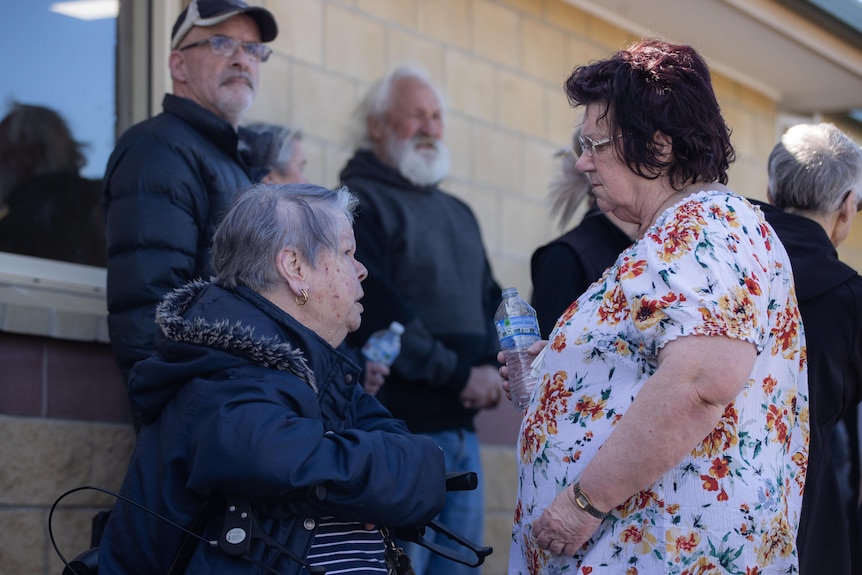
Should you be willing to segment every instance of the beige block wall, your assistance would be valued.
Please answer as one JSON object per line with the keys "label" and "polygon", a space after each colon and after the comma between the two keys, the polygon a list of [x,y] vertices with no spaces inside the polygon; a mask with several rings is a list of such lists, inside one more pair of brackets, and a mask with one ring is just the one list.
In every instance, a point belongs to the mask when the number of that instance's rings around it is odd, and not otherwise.
{"label": "beige block wall", "polygon": [[[295,124],[304,130],[308,179],[329,186],[337,185],[339,172],[351,154],[356,118],[351,114],[371,83],[394,66],[409,63],[424,66],[446,95],[448,110],[445,137],[453,155],[453,170],[444,187],[467,201],[477,213],[498,282],[530,294],[529,258],[533,250],[560,233],[546,201],[547,186],[558,165],[552,154],[567,145],[580,114],[569,107],[561,86],[576,65],[607,56],[636,39],[632,34],[559,0],[267,0],[259,2],[275,12],[281,28],[273,58],[262,67],[261,93],[249,117]],[[729,79],[715,75],[715,87],[733,133],[738,158],[730,172],[730,185],[741,194],[764,199],[766,186],[765,162],[776,136],[777,110],[774,101]]]}
{"label": "beige block wall", "polygon": [[[0,416],[0,522],[3,526],[3,536],[0,540],[0,564],[4,573],[23,575],[59,575],[64,568],[49,539],[48,519],[52,504],[63,492],[86,485],[118,490],[134,441],[134,433],[130,425],[118,425]],[[82,491],[71,494],[59,504],[53,516],[52,527],[56,544],[68,561],[89,546],[92,518],[100,510],[111,507],[111,497],[92,491]]]}
{"label": "beige block wall", "polygon": [[453,152],[453,170],[446,187],[475,207],[499,282],[530,292],[528,261],[533,250],[556,235],[545,201],[548,179],[556,167],[552,153],[568,144],[578,115],[568,107],[561,84],[576,64],[607,55],[634,37],[559,0],[267,0],[259,2],[275,12],[281,29],[273,58],[262,68],[261,93],[248,119],[264,119],[299,125],[305,134],[308,179],[329,186],[337,185],[339,171],[352,152],[353,110],[370,84],[393,66],[410,63],[425,67],[446,94],[448,108],[446,140]]}

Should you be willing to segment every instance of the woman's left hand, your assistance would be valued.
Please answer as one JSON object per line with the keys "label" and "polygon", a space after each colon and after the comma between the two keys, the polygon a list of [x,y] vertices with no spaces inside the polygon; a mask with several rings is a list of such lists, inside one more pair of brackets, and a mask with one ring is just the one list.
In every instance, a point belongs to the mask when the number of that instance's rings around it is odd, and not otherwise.
{"label": "woman's left hand", "polygon": [[571,485],[567,487],[560,492],[552,503],[532,525],[532,535],[538,547],[549,551],[555,555],[572,557],[589,539],[603,520],[589,514],[576,505]]}

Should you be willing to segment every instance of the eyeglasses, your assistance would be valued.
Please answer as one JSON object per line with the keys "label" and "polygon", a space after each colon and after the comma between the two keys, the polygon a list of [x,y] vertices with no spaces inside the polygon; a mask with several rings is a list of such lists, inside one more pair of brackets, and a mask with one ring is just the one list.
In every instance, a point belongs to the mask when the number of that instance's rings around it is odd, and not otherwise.
{"label": "eyeglasses", "polygon": [[[856,192],[853,190],[849,190],[844,196],[841,203],[843,206],[843,204],[851,194],[853,194]],[[856,209],[857,213],[862,211],[862,199],[858,199],[856,206]]]}
{"label": "eyeglasses", "polygon": [[180,51],[209,44],[212,53],[218,56],[226,58],[233,57],[240,45],[247,55],[253,60],[259,62],[266,62],[271,54],[273,49],[263,44],[254,42],[241,42],[235,39],[224,36],[214,36],[179,48]]}
{"label": "eyeglasses", "polygon": [[[582,135],[578,135],[578,141],[580,146],[584,153],[591,157],[594,156],[596,149],[600,148],[610,143],[620,136],[611,136],[597,141]],[[572,153],[577,157],[577,154]]]}

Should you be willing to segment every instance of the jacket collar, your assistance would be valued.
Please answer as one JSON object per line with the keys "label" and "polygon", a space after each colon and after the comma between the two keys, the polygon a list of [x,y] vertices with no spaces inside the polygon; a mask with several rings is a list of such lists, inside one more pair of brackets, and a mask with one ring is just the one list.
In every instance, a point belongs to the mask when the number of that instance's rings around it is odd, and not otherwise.
{"label": "jacket collar", "polygon": [[178,117],[189,124],[203,136],[221,150],[245,167],[246,165],[239,153],[239,139],[237,131],[230,123],[220,118],[190,99],[166,93],[163,100],[163,108],[164,112]]}
{"label": "jacket collar", "polygon": [[[317,391],[314,374],[303,351],[274,334],[262,335],[256,332],[256,327],[228,319],[215,320],[199,315],[189,318],[184,316],[200,295],[213,284],[197,280],[168,294],[158,306],[156,312],[156,321],[167,339],[176,342],[202,346],[228,353],[264,367],[291,372]],[[244,298],[254,293],[250,290],[242,290]]]}
{"label": "jacket collar", "polygon": [[755,201],[754,204],[760,207],[764,214],[768,223],[774,228],[790,259],[794,274],[794,279],[797,297],[800,302],[808,301],[840,285],[857,274],[854,270],[839,260],[837,252],[822,226],[816,222],[803,216],[783,211],[769,204]]}

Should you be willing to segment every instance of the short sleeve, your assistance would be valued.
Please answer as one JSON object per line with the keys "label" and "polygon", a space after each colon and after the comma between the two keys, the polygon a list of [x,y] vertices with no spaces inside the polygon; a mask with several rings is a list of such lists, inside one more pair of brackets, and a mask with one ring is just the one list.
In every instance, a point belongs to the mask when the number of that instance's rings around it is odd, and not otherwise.
{"label": "short sleeve", "polygon": [[680,337],[692,335],[723,336],[752,342],[761,353],[769,336],[770,286],[769,268],[765,266],[771,259],[772,233],[758,212],[742,198],[728,194],[712,192],[690,198],[663,214],[643,238],[641,248],[626,256],[619,268],[619,284],[628,303],[643,354],[654,358],[666,343]]}

